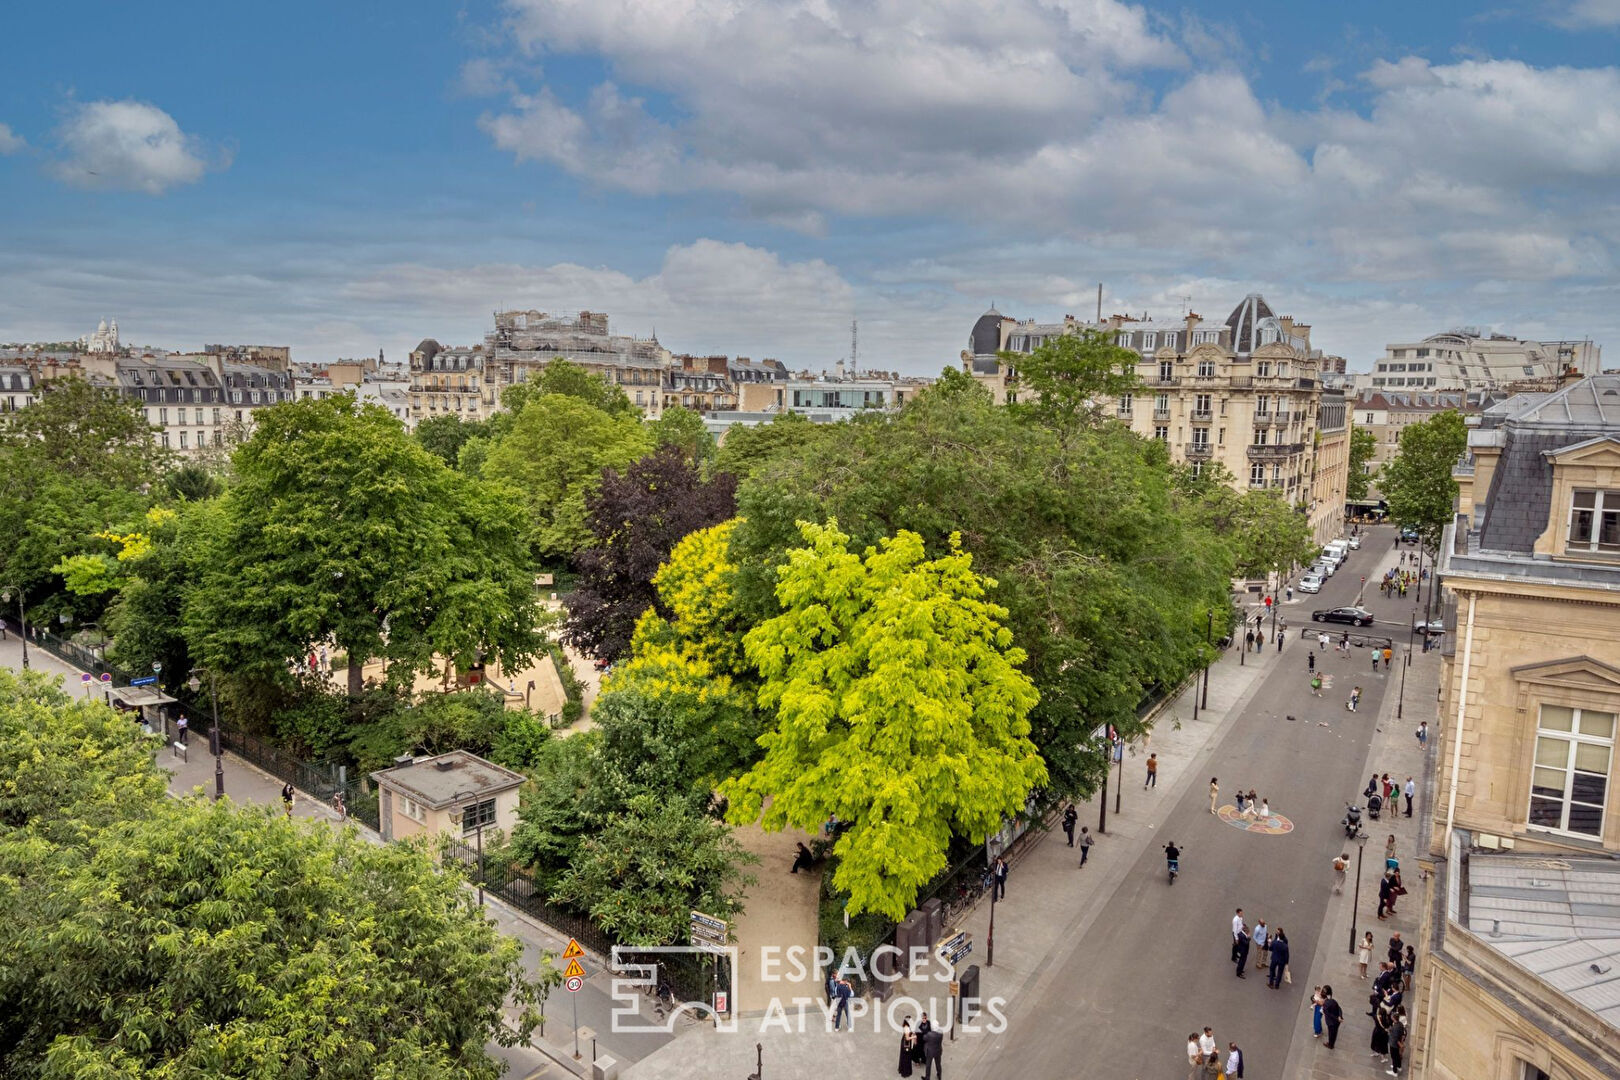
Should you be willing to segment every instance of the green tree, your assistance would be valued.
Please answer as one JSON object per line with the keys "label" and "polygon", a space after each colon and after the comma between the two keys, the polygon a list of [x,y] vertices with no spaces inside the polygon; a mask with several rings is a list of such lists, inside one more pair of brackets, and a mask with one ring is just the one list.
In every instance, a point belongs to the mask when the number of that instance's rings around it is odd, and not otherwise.
{"label": "green tree", "polygon": [[514,414],[520,413],[527,400],[551,394],[558,394],[575,398],[615,417],[634,417],[640,414],[621,387],[571,361],[556,357],[537,374],[531,377],[527,385],[527,395],[515,394],[508,398],[518,387],[503,392],[502,406]]}
{"label": "green tree", "polygon": [[700,413],[681,406],[670,406],[650,425],[657,446],[674,446],[680,450],[684,458],[705,475],[710,474],[718,451],[714,438],[709,432]]}
{"label": "green tree", "polygon": [[464,421],[460,415],[449,414],[440,416],[432,416],[420,421],[413,432],[415,439],[427,450],[440,458],[451,467],[456,467],[462,449],[470,439],[485,433],[485,425],[477,421]]}
{"label": "green tree", "polygon": [[1102,417],[1105,400],[1133,391],[1139,384],[1134,370],[1139,358],[1134,351],[1117,345],[1115,333],[1086,329],[1054,336],[1028,354],[1003,351],[997,357],[1012,370],[1008,380],[1010,387],[1034,394],[1033,401],[1022,401],[1011,408],[1056,430],[1063,442],[1077,426],[1093,425]]}
{"label": "green tree", "polygon": [[1446,410],[1418,423],[1407,426],[1401,433],[1398,452],[1380,471],[1378,484],[1389,505],[1390,515],[1397,524],[1416,528],[1423,544],[1431,550],[1438,547],[1444,528],[1453,518],[1458,491],[1452,472],[1467,447],[1467,429],[1461,414],[1454,410]]}
{"label": "green tree", "polygon": [[747,824],[763,814],[763,827],[815,830],[832,813],[853,824],[834,845],[840,860],[833,885],[850,893],[852,913],[870,910],[901,919],[922,886],[944,868],[952,834],[981,841],[1024,807],[1031,790],[1047,781],[1047,770],[1030,739],[1028,713],[1039,697],[1033,683],[1017,668],[1026,658],[1002,623],[1007,610],[985,600],[985,584],[953,539],[948,555],[928,560],[921,537],[905,531],[856,556],[835,523],[800,525],[806,547],[791,551],[775,587],[783,612],[748,633],[746,651],[762,678],[760,705],[775,712],[775,722],[760,739],[765,755],[749,772],[721,787],[732,802],[730,821]]}
{"label": "green tree", "polygon": [[432,670],[441,657],[464,669],[484,658],[496,658],[505,669],[521,668],[539,649],[539,614],[520,516],[504,493],[453,472],[409,437],[387,411],[343,396],[283,404],[261,412],[254,435],[235,455],[236,480],[204,538],[201,577],[186,599],[185,627],[192,654],[214,669],[285,683],[290,665],[329,640],[348,656],[350,697],[360,694],[362,664],[375,656],[386,661],[390,678],[403,682],[413,672]]}
{"label": "green tree", "polygon": [[1207,463],[1195,478],[1189,466],[1177,466],[1178,501],[1184,511],[1223,543],[1231,554],[1235,575],[1247,578],[1260,578],[1271,572],[1287,572],[1293,565],[1306,563],[1316,549],[1306,515],[1272,490],[1235,490],[1231,472],[1217,462]]}
{"label": "green tree", "polygon": [[597,489],[603,469],[623,469],[652,449],[651,435],[635,415],[613,415],[578,397],[557,393],[547,393],[530,399],[516,416],[509,433],[490,449],[482,471],[487,478],[507,484],[521,499],[529,514],[528,538],[537,556],[552,563],[566,563],[592,539],[586,520],[586,497]]}
{"label": "green tree", "polygon": [[741,912],[741,890],[754,881],[739,868],[757,859],[734,842],[727,827],[703,814],[700,801],[691,797],[664,797],[645,791],[631,797],[622,809],[609,814],[600,832],[585,839],[575,859],[562,876],[553,900],[587,912],[597,925],[616,940],[629,945],[663,945],[688,942],[691,911],[695,908],[725,919]]}
{"label": "green tree", "polygon": [[766,469],[773,460],[779,457],[791,457],[829,430],[826,425],[816,425],[801,413],[783,411],[767,423],[750,426],[736,424],[727,430],[717,455],[716,468],[737,476],[742,481]]}
{"label": "green tree", "polygon": [[0,673],[0,931],[0,1044],[6,1047],[6,1075],[22,1077],[124,1076],[488,1078],[501,1075],[484,1045],[521,1041],[538,1021],[534,1006],[555,972],[527,978],[518,942],[501,938],[431,851],[415,845],[372,845],[356,833],[288,821],[272,809],[165,797],[165,782],[137,728],[102,704],[76,701],[41,677]]}
{"label": "green tree", "polygon": [[[154,428],[146,421],[140,402],[121,396],[115,389],[94,385],[81,378],[60,378],[45,383],[40,398],[28,408],[0,415],[0,453],[21,455],[19,464],[48,465],[49,471],[85,484],[132,490],[156,481],[170,456],[153,441]],[[9,473],[13,483],[34,478],[27,474]]]}
{"label": "green tree", "polygon": [[1352,426],[1347,468],[1346,499],[1354,501],[1366,499],[1372,477],[1366,465],[1376,452],[1377,445],[1376,438],[1371,431],[1361,427]]}

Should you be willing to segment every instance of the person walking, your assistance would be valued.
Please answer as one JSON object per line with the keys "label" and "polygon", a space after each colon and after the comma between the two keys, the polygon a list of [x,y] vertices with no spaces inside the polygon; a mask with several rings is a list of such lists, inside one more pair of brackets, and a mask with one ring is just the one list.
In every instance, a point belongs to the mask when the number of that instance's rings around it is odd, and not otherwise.
{"label": "person walking", "polygon": [[1314,696],[1321,697],[1321,692],[1323,683],[1320,674],[1313,674],[1310,683],[1311,691]]}
{"label": "person walking", "polygon": [[176,723],[177,735],[177,741],[183,746],[187,745],[188,727],[188,720],[184,714],[180,714],[177,719]]}
{"label": "person walking", "polygon": [[1006,894],[1006,885],[1009,869],[1004,859],[998,856],[995,862],[993,870],[993,878],[996,891],[995,900],[1004,901]]}
{"label": "person walking", "polygon": [[[849,1002],[853,995],[853,988],[850,982],[839,976],[834,982],[833,993],[836,1004],[833,1017],[834,1031],[840,1030],[841,1021],[849,1019]],[[850,1031],[855,1028],[852,1022]]]}
{"label": "person walking", "polygon": [[1401,1073],[1404,1056],[1407,1033],[1406,1012],[1404,1006],[1397,1006],[1388,1031],[1388,1046],[1390,1057],[1390,1068],[1386,1071],[1387,1075],[1398,1077]]}
{"label": "person walking", "polygon": [[1374,649],[1371,655],[1372,672],[1377,673],[1382,650]]}
{"label": "person walking", "polygon": [[1245,970],[1251,947],[1251,937],[1246,929],[1240,927],[1234,941],[1234,952],[1235,972],[1237,978],[1246,978]]}
{"label": "person walking", "polygon": [[290,819],[293,813],[294,797],[294,789],[292,784],[288,782],[284,786],[281,792],[281,797],[284,807],[285,815]]}
{"label": "person walking", "polygon": [[1409,775],[1406,779],[1402,792],[1406,803],[1405,807],[1404,816],[1409,818],[1413,816],[1413,801],[1415,794],[1415,783],[1413,777]]}
{"label": "person walking", "polygon": [[1392,657],[1392,647],[1386,646],[1382,651],[1384,666],[1386,673],[1390,670]]}
{"label": "person walking", "polygon": [[1315,651],[1313,650],[1308,653],[1308,672],[1315,673]]}
{"label": "person walking", "polygon": [[1277,650],[1279,653],[1283,650],[1286,634],[1284,630],[1279,630],[1276,635],[1276,642]]}
{"label": "person walking", "polygon": [[1151,787],[1156,789],[1156,782],[1158,767],[1156,753],[1150,753],[1146,763],[1146,775],[1144,785],[1144,789]]}
{"label": "person walking", "polygon": [[1428,726],[1427,721],[1421,721],[1416,733],[1416,737],[1421,749],[1426,749],[1426,745],[1428,734]]}
{"label": "person walking", "polygon": [[1347,880],[1348,855],[1346,851],[1334,859],[1332,864],[1335,876],[1335,885],[1334,890],[1335,894],[1342,894]]}
{"label": "person walking", "polygon": [[1312,1009],[1313,1038],[1320,1038],[1323,1032],[1323,1007],[1325,999],[1322,993],[1322,987],[1318,986],[1313,989],[1311,1001]]}
{"label": "person walking", "polygon": [[1393,910],[1394,898],[1392,881],[1387,870],[1379,883],[1377,919],[1382,920],[1386,919]]}
{"label": "person walking", "polygon": [[1254,630],[1247,630],[1245,637],[1246,644],[1245,647],[1246,651],[1254,651],[1255,635]]}
{"label": "person walking", "polygon": [[1350,645],[1350,638],[1349,631],[1344,631],[1341,638],[1340,645],[1341,652],[1348,658]]}
{"label": "person walking", "polygon": [[1280,988],[1288,974],[1288,964],[1290,952],[1288,940],[1283,929],[1279,927],[1271,937],[1268,986],[1274,989]]}
{"label": "person walking", "polygon": [[1258,919],[1251,935],[1252,946],[1255,953],[1255,968],[1259,969],[1265,966],[1269,941],[1269,934],[1264,919]]}
{"label": "person walking", "polygon": [[1329,638],[1326,632],[1319,632],[1318,637],[1319,648],[1325,653],[1329,647]]}
{"label": "person walking", "polygon": [[921,1039],[923,1051],[924,1080],[942,1080],[943,1076],[941,1057],[944,1039],[944,1033],[938,1029],[931,1029]]}
{"label": "person walking", "polygon": [[1089,832],[1088,827],[1082,827],[1078,842],[1081,852],[1080,867],[1084,867],[1088,859],[1090,850],[1094,842],[1094,837]]}
{"label": "person walking", "polygon": [[1062,826],[1067,838],[1067,846],[1071,848],[1074,846],[1074,832],[1078,817],[1078,811],[1071,801],[1065,807],[1062,818]]}
{"label": "person walking", "polygon": [[1210,812],[1212,815],[1217,813],[1217,801],[1219,793],[1218,778],[1212,777],[1209,785],[1210,807]]}
{"label": "person walking", "polygon": [[1334,997],[1331,985],[1324,984],[1322,988],[1323,1002],[1323,1019],[1328,1037],[1325,1045],[1327,1049],[1335,1048],[1338,1032],[1343,1020],[1343,1009]]}

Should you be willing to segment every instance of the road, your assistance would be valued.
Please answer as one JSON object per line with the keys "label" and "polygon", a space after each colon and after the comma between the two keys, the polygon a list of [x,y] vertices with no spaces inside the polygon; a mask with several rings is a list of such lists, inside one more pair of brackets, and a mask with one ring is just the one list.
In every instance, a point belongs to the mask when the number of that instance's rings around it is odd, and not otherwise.
{"label": "road", "polygon": [[[1018,1002],[1006,1033],[982,1062],[981,1076],[1154,1078],[1186,1075],[1185,1036],[1210,1024],[1222,1048],[1231,1040],[1243,1046],[1248,1077],[1278,1077],[1295,1037],[1310,1041],[1307,980],[1331,893],[1331,859],[1343,849],[1342,808],[1366,786],[1365,764],[1381,701],[1399,685],[1371,669],[1369,649],[1352,648],[1348,659],[1332,650],[1317,662],[1333,683],[1320,700],[1311,695],[1301,627],[1310,625],[1310,610],[1352,604],[1367,575],[1367,606],[1379,620],[1374,628],[1404,644],[1414,599],[1385,601],[1375,586],[1390,559],[1393,529],[1374,529],[1317,596],[1298,597],[1282,610],[1291,630],[1282,662],[1257,688],[1200,773],[1219,776],[1223,805],[1238,787],[1252,788],[1295,825],[1285,836],[1247,832],[1210,814],[1207,782],[1194,783],[1165,814],[1156,835],[1183,848],[1180,879],[1171,887],[1157,844],[1142,853],[1096,919],[1065,955],[1055,955],[1040,992]],[[1238,980],[1230,961],[1230,921],[1239,906],[1251,926],[1258,917],[1288,932],[1295,983],[1272,991],[1251,957],[1246,979]],[[1344,702],[1354,684],[1365,691],[1358,712],[1349,713]]]}

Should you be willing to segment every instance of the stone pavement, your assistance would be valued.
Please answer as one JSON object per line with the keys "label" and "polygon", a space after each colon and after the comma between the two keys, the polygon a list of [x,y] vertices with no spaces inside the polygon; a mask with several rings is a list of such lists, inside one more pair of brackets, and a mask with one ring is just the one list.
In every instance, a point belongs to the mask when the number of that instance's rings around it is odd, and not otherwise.
{"label": "stone pavement", "polygon": [[[1363,817],[1364,844],[1359,908],[1355,903],[1356,844],[1346,840],[1351,859],[1351,875],[1340,901],[1330,907],[1319,937],[1326,947],[1318,950],[1305,986],[1331,985],[1345,1015],[1335,1048],[1327,1051],[1324,1039],[1297,1038],[1282,1075],[1317,1080],[1349,1080],[1384,1075],[1389,1066],[1372,1055],[1370,1048],[1373,1020],[1366,1016],[1371,981],[1393,933],[1399,930],[1403,943],[1417,946],[1421,919],[1418,859],[1423,841],[1425,818],[1433,812],[1425,773],[1426,759],[1435,753],[1440,660],[1438,648],[1424,654],[1419,643],[1413,647],[1403,693],[1386,694],[1362,776],[1388,773],[1400,788],[1411,775],[1417,786],[1413,818],[1404,817],[1404,798],[1396,798],[1399,808],[1394,814],[1386,810],[1378,822]],[[1382,873],[1385,842],[1393,833],[1408,895],[1398,899],[1395,915],[1377,920],[1377,886]],[[1372,929],[1374,944],[1367,981],[1361,980],[1354,953],[1350,951],[1352,914],[1357,938]],[[1395,561],[1397,553],[1392,549],[1368,582],[1374,584]],[[1421,720],[1429,723],[1430,737],[1425,751],[1414,736]],[[1418,1004],[1414,991],[1402,998],[1409,1015],[1415,1015]],[[1301,1031],[1310,1031],[1311,1015],[1308,1007],[1300,1019]],[[1331,866],[1323,866],[1323,887],[1331,887]],[[1406,653],[1406,642],[1397,640],[1396,655]]]}
{"label": "stone pavement", "polygon": [[[1150,739],[1129,749],[1122,764],[1125,788],[1116,790],[1119,765],[1109,775],[1106,833],[1099,834],[1085,873],[1077,873],[1078,851],[1066,847],[1060,830],[1034,840],[1013,865],[1008,882],[1008,903],[996,905],[994,966],[987,961],[991,904],[982,900],[959,924],[972,938],[972,952],[957,966],[980,965],[982,997],[1001,997],[1014,1009],[1020,997],[1039,992],[1053,951],[1089,926],[1104,897],[1110,895],[1141,851],[1158,840],[1154,822],[1189,787],[1203,786],[1207,777],[1200,764],[1255,687],[1278,663],[1277,652],[1249,653],[1240,667],[1237,649],[1231,649],[1211,669],[1209,705],[1194,722],[1191,688],[1162,710]],[[708,1080],[715,1077],[746,1077],[754,1070],[759,1045],[766,1076],[887,1076],[897,1068],[899,1019],[927,1010],[933,1018],[949,1014],[947,985],[911,979],[882,1007],[893,1023],[868,1011],[858,1016],[855,1031],[830,1032],[818,992],[803,1012],[803,1032],[797,1003],[785,1003],[781,1012],[741,1017],[736,1032],[692,1031],[624,1072],[625,1080]],[[985,1014],[977,1031],[961,1030],[943,1049],[954,1076],[991,1069],[989,1027],[993,1017]],[[1099,833],[1100,798],[1081,807],[1080,825]],[[1158,789],[1143,791],[1146,754],[1159,755]],[[790,988],[784,998],[799,996]]]}

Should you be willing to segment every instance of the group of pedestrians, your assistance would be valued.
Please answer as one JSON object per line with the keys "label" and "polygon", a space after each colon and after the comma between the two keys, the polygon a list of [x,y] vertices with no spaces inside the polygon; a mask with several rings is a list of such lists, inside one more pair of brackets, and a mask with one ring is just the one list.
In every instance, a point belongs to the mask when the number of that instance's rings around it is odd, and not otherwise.
{"label": "group of pedestrians", "polygon": [[944,1039],[942,1031],[933,1027],[927,1013],[923,1012],[914,1029],[909,1015],[903,1019],[898,1074],[902,1077],[912,1077],[915,1065],[922,1065],[924,1080],[942,1080],[942,1070],[941,1057]]}
{"label": "group of pedestrians", "polygon": [[1292,982],[1289,967],[1290,951],[1287,935],[1281,927],[1269,929],[1263,919],[1257,921],[1252,931],[1245,921],[1242,908],[1237,908],[1232,921],[1232,946],[1231,959],[1235,966],[1236,978],[1246,978],[1246,967],[1251,950],[1256,954],[1254,969],[1267,969],[1267,986],[1273,989],[1280,989],[1284,982]]}
{"label": "group of pedestrians", "polygon": [[[1094,838],[1087,827],[1080,827],[1077,839],[1075,829],[1078,818],[1078,809],[1071,801],[1065,807],[1062,817],[1062,826],[1066,835],[1068,847],[1072,848],[1078,845],[1081,852],[1080,867],[1084,867],[1089,856],[1089,852],[1094,843]],[[1156,756],[1149,760],[1150,778],[1156,769]],[[1002,880],[1004,883],[1006,873],[1002,873]]]}
{"label": "group of pedestrians", "polygon": [[1187,1054],[1190,1068],[1189,1080],[1203,1080],[1211,1077],[1228,1080],[1241,1080],[1244,1076],[1244,1058],[1242,1048],[1234,1041],[1229,1041],[1224,1051],[1220,1046],[1210,1026],[1205,1026],[1200,1033],[1193,1033],[1188,1036]]}

